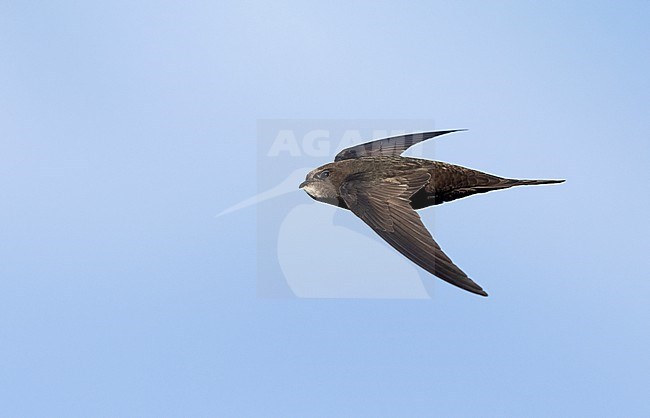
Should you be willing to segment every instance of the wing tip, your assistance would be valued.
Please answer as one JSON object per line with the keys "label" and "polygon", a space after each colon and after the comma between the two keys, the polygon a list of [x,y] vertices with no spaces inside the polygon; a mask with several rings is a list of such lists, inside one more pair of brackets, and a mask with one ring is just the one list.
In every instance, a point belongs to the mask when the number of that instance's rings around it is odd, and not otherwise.
{"label": "wing tip", "polygon": [[431,137],[435,137],[451,133],[466,131],[469,129],[465,128],[460,128],[462,129],[452,129],[433,131],[427,132],[413,133],[410,135],[434,135]]}
{"label": "wing tip", "polygon": [[484,290],[478,285],[475,286],[458,286],[462,288],[462,289],[474,294],[484,297],[488,297],[488,293]]}
{"label": "wing tip", "polygon": [[463,284],[462,286],[458,286],[463,289],[480,296],[487,297],[488,293],[478,284],[468,277],[467,278],[467,279],[470,283]]}

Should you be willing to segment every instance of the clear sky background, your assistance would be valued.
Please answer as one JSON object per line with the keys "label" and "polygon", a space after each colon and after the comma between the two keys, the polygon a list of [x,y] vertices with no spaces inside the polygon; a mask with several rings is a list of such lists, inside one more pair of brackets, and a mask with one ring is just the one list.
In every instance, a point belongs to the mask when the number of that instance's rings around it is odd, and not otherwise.
{"label": "clear sky background", "polygon": [[[650,385],[649,224],[650,105],[650,3],[643,1],[605,2],[296,2],[15,2],[0,3],[0,416],[469,416],[648,416]],[[435,158],[508,176],[567,178],[562,186],[513,190],[469,198],[423,212],[425,221],[435,215],[435,233],[445,250],[491,293],[487,300],[437,282],[434,300],[265,299],[257,297],[257,211],[272,207],[272,201],[218,218],[216,213],[257,193],[257,120],[263,118],[435,119],[437,128],[470,128],[468,132],[435,141]],[[307,204],[309,198],[296,193],[290,198]]]}

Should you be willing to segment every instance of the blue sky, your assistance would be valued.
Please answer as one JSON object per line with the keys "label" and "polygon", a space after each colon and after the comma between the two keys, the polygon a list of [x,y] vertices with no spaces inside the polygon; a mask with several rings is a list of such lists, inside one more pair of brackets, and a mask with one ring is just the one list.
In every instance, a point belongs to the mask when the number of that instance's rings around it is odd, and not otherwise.
{"label": "blue sky", "polygon": [[[0,405],[5,416],[647,416],[650,381],[648,206],[650,67],[650,5],[646,2],[416,2],[408,5],[391,2],[136,2],[25,2],[0,4],[0,340]],[[436,128],[470,128],[467,132],[425,144],[422,155],[510,177],[568,179],[562,186],[519,189],[477,196],[426,210],[422,215],[445,250],[491,294],[488,299],[470,295],[429,276],[436,296],[427,300],[259,298],[258,246],[263,245],[258,213],[276,213],[283,204],[313,204],[307,196],[297,192],[219,217],[215,214],[257,193],[267,176],[283,176],[282,165],[267,174],[259,163],[258,121],[262,119],[433,120]],[[341,213],[337,222],[357,228],[351,214]],[[329,162],[332,156],[312,159],[314,166]],[[337,228],[326,241],[337,243]],[[341,252],[354,251],[339,240]],[[360,225],[355,231],[374,237]]]}

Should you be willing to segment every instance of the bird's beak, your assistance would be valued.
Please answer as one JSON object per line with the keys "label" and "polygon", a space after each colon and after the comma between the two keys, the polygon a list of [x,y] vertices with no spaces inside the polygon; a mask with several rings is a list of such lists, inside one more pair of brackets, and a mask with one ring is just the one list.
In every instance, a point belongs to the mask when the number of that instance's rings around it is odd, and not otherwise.
{"label": "bird's beak", "polygon": [[301,189],[306,186],[310,183],[310,181],[306,181],[308,180],[304,181],[299,185],[299,189]]}

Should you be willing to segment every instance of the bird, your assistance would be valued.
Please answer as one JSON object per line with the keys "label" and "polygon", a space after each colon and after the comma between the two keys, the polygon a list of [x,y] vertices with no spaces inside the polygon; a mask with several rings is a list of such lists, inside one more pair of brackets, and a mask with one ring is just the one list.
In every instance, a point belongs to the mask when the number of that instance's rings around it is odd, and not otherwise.
{"label": "bird", "polygon": [[488,296],[487,292],[456,265],[442,250],[425,226],[416,210],[482,193],[519,186],[562,183],[566,180],[525,180],[505,178],[445,162],[401,156],[412,145],[438,136],[465,130],[454,129],[400,135],[371,141],[344,149],[337,154],[333,162],[321,166],[309,172],[299,187],[315,200],[349,210],[364,222],[392,247],[424,270],[453,285],[477,295]]}

